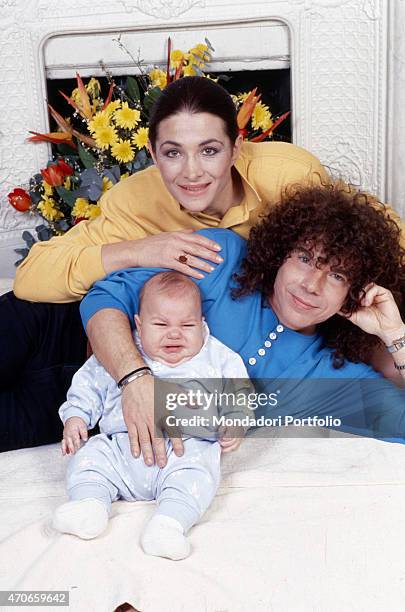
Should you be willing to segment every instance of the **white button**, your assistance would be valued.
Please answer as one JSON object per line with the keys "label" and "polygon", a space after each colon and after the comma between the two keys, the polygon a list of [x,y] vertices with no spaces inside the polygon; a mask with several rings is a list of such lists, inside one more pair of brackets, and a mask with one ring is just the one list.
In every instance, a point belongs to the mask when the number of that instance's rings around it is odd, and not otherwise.
{"label": "white button", "polygon": [[269,338],[272,340],[275,340],[277,337],[276,333],[272,332],[269,334]]}
{"label": "white button", "polygon": [[254,357],[250,357],[252,358],[249,358],[249,364],[251,365],[255,365],[256,363],[256,359]]}
{"label": "white button", "polygon": [[264,343],[264,344],[266,348],[270,348],[272,343],[268,340],[267,339]]}
{"label": "white button", "polygon": [[266,352],[265,349],[261,348],[258,350],[258,354],[261,356],[264,356]]}
{"label": "white button", "polygon": [[277,324],[276,330],[279,334],[280,333],[284,331],[284,327],[280,324],[278,326]]}

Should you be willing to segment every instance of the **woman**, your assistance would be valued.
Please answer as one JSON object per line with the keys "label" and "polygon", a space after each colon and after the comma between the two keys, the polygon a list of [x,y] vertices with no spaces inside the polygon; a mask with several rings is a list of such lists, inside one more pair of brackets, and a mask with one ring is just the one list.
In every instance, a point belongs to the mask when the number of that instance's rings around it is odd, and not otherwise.
{"label": "woman", "polygon": [[[18,268],[14,288],[15,296],[11,293],[0,298],[0,450],[48,443],[60,439],[61,429],[56,410],[63,401],[74,371],[86,360],[86,339],[81,326],[77,303],[94,283],[110,272],[129,266],[167,266],[195,277],[209,270],[212,262],[218,261],[218,248],[214,241],[193,231],[209,227],[227,227],[246,237],[264,206],[277,201],[287,184],[326,180],[326,174],[318,160],[302,149],[287,143],[242,143],[238,132],[235,107],[231,98],[221,86],[204,77],[187,77],[174,82],[164,90],[155,107],[150,120],[150,148],[155,165],[120,182],[105,194],[101,203],[101,214],[97,219],[80,223],[63,236],[34,245],[28,257]],[[99,343],[112,349],[108,360],[112,365],[110,371],[118,380],[133,362],[132,350],[121,343],[121,322],[111,313],[100,313],[98,320],[98,341],[94,338],[96,352]],[[128,404],[132,403],[131,393],[127,393]]]}
{"label": "woman", "polygon": [[[251,377],[257,379],[298,379],[297,394],[289,409],[304,415],[314,411],[340,416],[345,411],[346,425],[359,431],[387,437],[405,437],[405,394],[364,363],[374,345],[385,345],[397,370],[399,380],[405,379],[405,326],[394,298],[400,299],[405,279],[405,251],[400,245],[400,231],[396,223],[369,205],[367,194],[353,192],[345,187],[332,184],[328,186],[302,188],[289,194],[252,230],[247,244],[233,233],[222,230],[206,230],[203,234],[211,236],[221,244],[224,262],[198,283],[202,292],[204,314],[213,334],[242,356]],[[89,328],[99,309],[114,308],[132,318],[137,311],[138,290],[156,270],[124,270],[113,274],[96,284],[83,301],[81,307],[84,324]],[[357,401],[354,406],[353,386],[347,384],[347,380],[376,379],[373,383],[357,389]],[[319,387],[319,379],[340,380],[339,393],[331,394],[331,386]],[[305,380],[318,382],[310,385],[313,401],[303,405]],[[151,450],[144,431],[138,432],[143,453],[147,458]],[[126,386],[137,390],[141,381],[151,377],[145,376]],[[159,462],[161,458],[159,445],[153,447]],[[336,405],[337,398],[344,401]]]}

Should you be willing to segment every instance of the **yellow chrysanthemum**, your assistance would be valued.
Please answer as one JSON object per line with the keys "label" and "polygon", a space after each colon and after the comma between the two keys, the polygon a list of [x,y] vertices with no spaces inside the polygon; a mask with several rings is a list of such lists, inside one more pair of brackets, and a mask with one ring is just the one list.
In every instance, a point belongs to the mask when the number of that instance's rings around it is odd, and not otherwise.
{"label": "yellow chrysanthemum", "polygon": [[248,91],[250,92],[246,92],[238,94],[237,97],[238,100],[243,103],[247,98],[250,94],[252,92]]}
{"label": "yellow chrysanthemum", "polygon": [[92,77],[85,87],[86,87],[87,93],[93,97],[91,98],[97,98],[100,94],[101,89],[99,81],[96,78]]}
{"label": "yellow chrysanthemum", "polygon": [[167,83],[167,76],[165,72],[161,70],[156,68],[156,69],[151,70],[149,74],[149,77],[151,81],[152,87],[160,87],[158,88],[163,89],[166,87]]}
{"label": "yellow chrysanthemum", "polygon": [[89,205],[88,199],[80,197],[76,199],[76,200],[71,213],[73,217],[78,218],[87,218],[87,213]]}
{"label": "yellow chrysanthemum", "polygon": [[78,88],[73,89],[70,96],[74,102],[79,103],[81,100],[80,93]]}
{"label": "yellow chrysanthemum", "polygon": [[170,61],[171,67],[176,68],[178,68],[181,64],[183,60],[184,55],[182,51],[180,50],[173,50],[170,55]]}
{"label": "yellow chrysanthemum", "polygon": [[204,43],[198,43],[196,46],[197,49],[200,53],[205,54],[209,53],[209,46]]}
{"label": "yellow chrysanthemum", "polygon": [[140,117],[140,111],[136,109],[132,109],[128,107],[128,102],[123,102],[122,107],[114,112],[114,120],[117,125],[122,128],[131,130],[136,126],[139,121]]}
{"label": "yellow chrysanthemum", "polygon": [[129,140],[120,139],[112,146],[111,151],[112,155],[121,163],[126,163],[132,161],[135,155],[134,151]]}
{"label": "yellow chrysanthemum", "polygon": [[45,196],[38,205],[38,208],[46,219],[50,221],[55,221],[64,217],[60,210],[57,208],[55,200],[51,197]]}
{"label": "yellow chrysanthemum", "polygon": [[89,219],[94,219],[97,217],[101,214],[101,210],[99,205],[97,204],[89,204],[87,208],[86,214],[86,218]]}
{"label": "yellow chrysanthemum", "polygon": [[123,173],[120,177],[120,181],[123,180],[129,176],[129,172],[125,172],[127,173]]}
{"label": "yellow chrysanthemum", "polygon": [[193,64],[187,64],[183,69],[183,76],[194,76],[197,74],[192,65]]}
{"label": "yellow chrysanthemum", "polygon": [[197,66],[202,70],[205,68],[207,62],[211,59],[208,50],[208,46],[203,44],[199,44],[194,47],[190,49],[187,55],[187,58],[190,64]]}
{"label": "yellow chrysanthemum", "polygon": [[148,128],[141,127],[138,130],[133,136],[132,139],[133,144],[139,149],[141,149],[147,146],[148,140],[148,132],[149,132]]}
{"label": "yellow chrysanthemum", "polygon": [[109,114],[105,111],[100,111],[93,116],[92,120],[88,123],[88,127],[89,131],[93,134],[95,133],[97,129],[108,127],[110,125],[110,121]]}
{"label": "yellow chrysanthemum", "polygon": [[108,115],[112,115],[116,110],[120,108],[121,104],[121,101],[119,100],[113,100],[108,104],[104,110],[104,112]]}
{"label": "yellow chrysanthemum", "polygon": [[111,180],[104,176],[102,178],[103,183],[102,188],[102,193],[104,193],[110,189],[111,187],[112,189],[113,184]]}
{"label": "yellow chrysanthemum", "polygon": [[264,131],[271,127],[272,123],[271,114],[267,106],[259,102],[256,104],[252,114],[251,121],[253,129],[261,129]]}
{"label": "yellow chrysanthemum", "polygon": [[53,187],[50,185],[45,181],[44,182],[43,180],[42,185],[44,189],[45,196],[52,196],[53,192]]}
{"label": "yellow chrysanthemum", "polygon": [[109,147],[114,145],[117,141],[118,136],[116,130],[111,126],[107,126],[105,127],[101,127],[94,130],[94,136],[97,146],[102,149],[106,149]]}
{"label": "yellow chrysanthemum", "polygon": [[68,175],[65,179],[64,184],[63,182],[63,187],[69,190],[70,190],[71,186],[71,177],[69,176]]}

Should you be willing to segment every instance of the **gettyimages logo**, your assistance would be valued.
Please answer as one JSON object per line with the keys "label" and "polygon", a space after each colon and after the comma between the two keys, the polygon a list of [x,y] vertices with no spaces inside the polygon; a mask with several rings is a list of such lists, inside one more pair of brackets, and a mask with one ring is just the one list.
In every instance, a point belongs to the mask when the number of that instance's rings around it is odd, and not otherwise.
{"label": "gettyimages logo", "polygon": [[221,410],[225,408],[239,408],[244,407],[253,411],[260,407],[270,406],[275,407],[278,403],[279,390],[273,393],[255,393],[257,392],[246,393],[242,391],[236,392],[220,392],[216,390],[213,392],[207,392],[200,389],[191,390],[175,393],[168,393],[166,397],[166,410],[173,411],[180,407],[188,407],[208,411],[214,408]]}

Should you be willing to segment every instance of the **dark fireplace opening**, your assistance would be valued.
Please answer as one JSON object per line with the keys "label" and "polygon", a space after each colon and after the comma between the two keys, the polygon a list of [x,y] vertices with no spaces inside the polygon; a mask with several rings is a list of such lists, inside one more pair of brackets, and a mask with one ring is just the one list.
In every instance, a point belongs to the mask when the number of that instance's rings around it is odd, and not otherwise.
{"label": "dark fireplace opening", "polygon": [[[246,70],[223,72],[216,73],[210,70],[209,75],[215,76],[226,75],[226,80],[222,78],[219,82],[232,94],[247,92],[256,87],[262,96],[261,101],[269,107],[273,117],[279,116],[287,111],[291,110],[291,99],[290,68],[284,69],[274,69],[250,71]],[[48,102],[54,109],[64,117],[72,116],[73,109],[59,92],[61,91],[69,96],[77,84],[75,78],[68,79],[47,79],[47,88]],[[272,140],[292,142],[291,115],[276,128]],[[107,78],[96,76],[101,86],[102,96],[106,98],[109,87]],[[114,82],[125,89],[127,76],[114,76]],[[51,131],[56,130],[56,125],[51,118]],[[91,77],[84,77],[83,80],[86,84]],[[142,88],[140,88],[142,99]]]}

